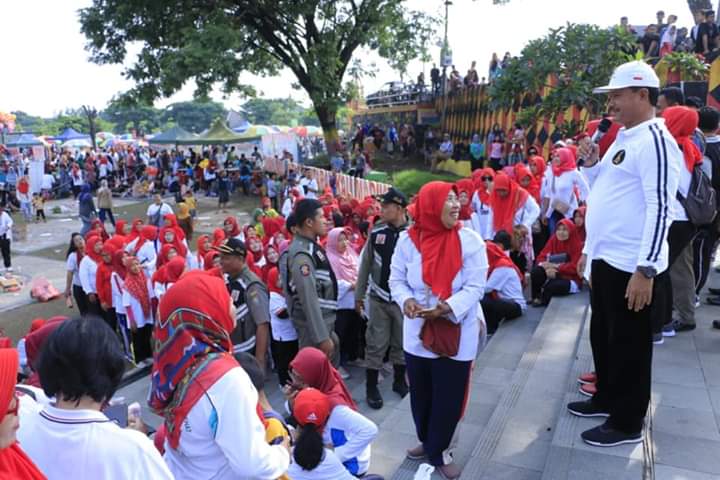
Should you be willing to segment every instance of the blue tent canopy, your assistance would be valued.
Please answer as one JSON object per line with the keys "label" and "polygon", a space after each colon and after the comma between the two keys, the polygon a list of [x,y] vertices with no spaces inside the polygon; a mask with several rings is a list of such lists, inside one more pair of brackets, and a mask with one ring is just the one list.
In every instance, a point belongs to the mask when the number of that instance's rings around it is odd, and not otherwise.
{"label": "blue tent canopy", "polygon": [[17,148],[33,146],[40,146],[44,144],[32,134],[21,134],[10,140],[4,145],[9,148]]}
{"label": "blue tent canopy", "polygon": [[83,134],[77,131],[72,128],[67,128],[58,135],[53,139],[63,142],[70,140],[79,139],[90,139],[89,135]]}

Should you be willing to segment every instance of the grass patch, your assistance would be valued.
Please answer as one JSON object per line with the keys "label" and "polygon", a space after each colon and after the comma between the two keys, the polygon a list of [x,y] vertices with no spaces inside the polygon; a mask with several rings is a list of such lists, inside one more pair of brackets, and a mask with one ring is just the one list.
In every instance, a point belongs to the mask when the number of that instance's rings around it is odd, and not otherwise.
{"label": "grass patch", "polygon": [[420,189],[425,184],[432,181],[440,181],[455,182],[461,178],[455,175],[447,173],[432,173],[428,171],[424,171],[415,169],[410,169],[397,172],[392,176],[392,184],[408,196],[415,195]]}

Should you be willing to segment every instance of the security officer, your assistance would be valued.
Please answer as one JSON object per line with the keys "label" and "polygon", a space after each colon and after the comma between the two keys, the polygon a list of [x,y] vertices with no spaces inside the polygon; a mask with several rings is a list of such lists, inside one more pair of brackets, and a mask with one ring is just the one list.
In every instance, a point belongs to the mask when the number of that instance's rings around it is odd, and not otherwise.
{"label": "security officer", "polygon": [[264,371],[266,364],[266,355],[268,351],[270,334],[269,295],[267,288],[257,275],[250,270],[246,263],[247,250],[245,244],[237,238],[229,238],[219,246],[214,248],[221,254],[221,267],[226,277],[226,284],[236,310],[236,317],[237,325],[231,336],[234,353],[243,352],[253,353]]}
{"label": "security officer", "polygon": [[[282,286],[284,295],[286,299],[291,297],[290,291],[287,289],[289,273],[288,266],[288,260],[289,248],[286,248],[284,251],[280,252],[278,263],[278,271]],[[294,211],[286,217],[286,230],[294,236],[297,234],[296,229],[296,219]],[[287,310],[289,315],[292,316],[292,302],[287,302]]]}
{"label": "security officer", "polygon": [[337,280],[323,248],[315,240],[326,233],[326,221],[324,217],[321,203],[314,199],[304,199],[297,202],[295,207],[296,233],[290,246],[287,259],[288,279],[286,289],[290,294],[289,301],[292,320],[298,334],[300,348],[312,346],[322,350],[335,365],[339,361],[338,350],[339,341],[334,331],[337,306]]}
{"label": "security officer", "polygon": [[405,377],[405,360],[403,350],[403,314],[399,306],[391,300],[390,291],[388,283],[391,261],[399,235],[408,227],[406,214],[407,200],[403,193],[393,187],[379,199],[382,203],[381,222],[375,225],[361,254],[358,278],[356,284],[356,310],[362,315],[365,296],[369,286],[369,318],[366,334],[366,390],[367,402],[371,408],[380,409],[383,405],[383,400],[377,386],[379,372],[385,355],[390,347],[389,357],[394,367],[393,391],[403,397],[409,392]]}

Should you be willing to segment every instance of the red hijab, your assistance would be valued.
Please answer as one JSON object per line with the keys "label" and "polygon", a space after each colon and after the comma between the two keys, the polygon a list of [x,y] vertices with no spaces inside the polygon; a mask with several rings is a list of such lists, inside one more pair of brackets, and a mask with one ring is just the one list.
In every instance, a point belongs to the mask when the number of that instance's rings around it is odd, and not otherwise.
{"label": "red hijab", "polygon": [[[184,257],[187,256],[187,248],[182,240],[177,235],[173,230],[166,230],[161,233],[160,241],[163,246],[167,244],[172,245],[180,256]],[[173,241],[166,241],[165,235],[169,231],[173,232]]]}
{"label": "red hijab", "polygon": [[310,387],[315,388],[327,395],[330,403],[331,409],[339,405],[345,405],[357,411],[358,409],[350,393],[337,370],[332,365],[326,355],[318,349],[313,347],[305,347],[300,350],[290,364],[290,368],[301,376],[304,382]]}
{"label": "red hijab", "polygon": [[233,216],[229,216],[224,219],[223,226],[231,225],[232,229],[229,233],[225,232],[226,236],[231,237],[235,237],[240,234],[240,228],[237,219]]}
{"label": "red hijab", "polygon": [[699,118],[698,112],[686,106],[675,106],[666,108],[663,112],[662,116],[668,129],[675,139],[683,154],[686,168],[692,173],[694,167],[702,163],[703,156],[699,149],[692,140],[691,136],[698,126]]}
{"label": "red hijab", "polygon": [[123,232],[126,224],[127,224],[126,220],[122,219],[118,219],[116,222],[114,230],[113,238],[116,237],[124,239],[122,240],[124,241],[128,241],[127,240]]}
{"label": "red hijab", "polygon": [[452,191],[457,192],[456,187],[450,183],[438,181],[434,181],[424,185],[420,190],[416,201],[415,222],[409,230],[408,234],[421,255],[422,263],[422,276],[424,283],[430,287],[433,293],[443,301],[452,295],[452,283],[462,266],[462,249],[459,233],[461,225],[458,221],[450,230],[441,222],[441,214],[448,195]]}
{"label": "red hijab", "polygon": [[[17,441],[0,451],[0,477],[9,479],[28,480],[46,480],[45,476],[34,464],[22,450]],[[15,395],[15,387],[19,363],[18,354],[14,348],[0,349],[0,412],[0,422],[6,415],[12,400]]]}
{"label": "red hijab", "polygon": [[182,257],[177,250],[176,246],[170,242],[163,244],[159,253],[158,254],[156,264],[157,268],[161,267],[169,261],[168,254],[169,256],[170,251],[174,249],[178,255]]}
{"label": "red hijab", "polygon": [[102,245],[102,239],[96,235],[91,235],[87,240],[87,244],[85,254],[93,260],[98,265],[102,262],[102,258],[100,253],[95,251],[95,246],[98,244]]}
{"label": "red hijab", "polygon": [[136,218],[132,220],[132,227],[131,231],[128,236],[127,234],[127,239],[128,243],[133,241],[139,237],[140,235],[140,231],[143,224],[143,220]]}
{"label": "red hijab", "polygon": [[[613,121],[608,131],[601,139],[598,143],[599,147],[599,155],[601,159],[614,142],[621,127],[621,125]],[[596,119],[589,122],[586,127],[587,134],[592,137],[595,133],[602,119]]]}
{"label": "red hijab", "polygon": [[163,284],[175,284],[185,271],[186,264],[184,257],[176,256],[167,262],[153,274],[152,281]]}
{"label": "red hijab", "polygon": [[283,290],[276,286],[279,275],[279,272],[277,266],[274,266],[268,270],[266,280],[266,285],[268,288],[269,292],[274,292],[284,296]]}
{"label": "red hijab", "polygon": [[488,279],[496,268],[505,267],[509,267],[513,268],[522,282],[524,281],[524,275],[499,245],[493,242],[487,242],[486,245],[487,255],[489,268],[488,269]]}
{"label": "red hijab", "polygon": [[465,205],[461,205],[459,220],[470,220],[472,213],[472,195],[475,189],[473,181],[467,178],[466,179],[462,179],[456,182],[456,186],[458,194],[458,196],[463,192],[467,195],[468,203]]}
{"label": "red hijab", "polygon": [[181,277],[160,301],[159,310],[160,321],[156,324],[153,337],[154,361],[151,376],[151,391],[148,403],[154,411],[163,417],[169,445],[174,449],[178,448],[183,422],[192,408],[208,389],[229,371],[240,366],[231,354],[233,346],[230,335],[234,327],[234,321],[229,312],[230,298],[224,280],[198,271],[192,271]]}
{"label": "red hijab", "polygon": [[583,225],[579,226],[575,225],[576,230],[581,241],[584,243],[586,239],[586,234],[585,223],[584,221],[586,216],[586,212],[587,206],[582,206],[575,210],[573,217],[574,221],[575,216],[579,214],[583,219]]}
{"label": "red hijab", "polygon": [[556,152],[560,159],[559,165],[556,165],[553,161],[552,166],[552,170],[555,177],[558,177],[563,174],[570,171],[576,170],[576,162],[575,155],[571,149],[564,147],[562,148],[558,148],[554,150],[554,154]]}
{"label": "red hijab", "polygon": [[536,172],[534,175],[539,184],[541,184],[547,167],[547,164],[544,158],[538,155],[529,158],[529,164],[534,164]]}
{"label": "red hijab", "polygon": [[212,250],[208,252],[207,252],[204,257],[204,270],[208,271],[215,267],[213,267],[213,262],[214,258],[220,255],[216,250]]}
{"label": "red hijab", "polygon": [[210,239],[208,235],[201,235],[197,240],[196,244],[197,248],[197,252],[198,264],[202,258],[203,262],[205,257],[205,256],[210,250],[205,249],[205,242]]}
{"label": "red hijab", "polygon": [[162,227],[160,231],[161,235],[166,230],[171,229],[176,232],[175,238],[181,241],[185,239],[185,235],[183,229],[178,225],[178,221],[176,215],[172,214],[167,214],[163,217],[170,225]]}
{"label": "red hijab", "polygon": [[[493,189],[491,196],[491,204],[493,212],[493,230],[497,232],[504,230],[512,235],[513,230],[515,214],[525,203],[528,197],[528,192],[521,187],[504,173],[500,172],[495,177]],[[509,194],[503,198],[498,193],[499,190],[505,190]]]}
{"label": "red hijab", "polygon": [[547,260],[550,255],[566,253],[568,256],[568,262],[562,264],[559,268],[559,273],[565,278],[573,280],[580,286],[582,280],[577,274],[577,264],[582,254],[583,243],[580,239],[573,221],[569,219],[562,219],[557,226],[563,225],[568,229],[569,235],[568,239],[564,241],[560,241],[557,236],[557,232],[551,236],[543,249],[537,257],[537,262],[541,263]]}
{"label": "red hijab", "polygon": [[524,187],[529,194],[540,204],[540,185],[536,177],[532,173],[527,166],[521,163],[517,163],[514,167],[515,176],[518,183],[522,186],[521,181],[526,178],[529,178],[530,182],[529,182],[528,186]]}
{"label": "red hijab", "polygon": [[25,338],[25,345],[27,361],[33,371],[31,375],[26,381],[27,384],[35,387],[42,388],[39,376],[36,371],[37,367],[36,363],[48,338],[63,321],[67,320],[67,317],[61,316],[57,316],[51,318],[40,328],[29,334]]}
{"label": "red hijab", "polygon": [[146,317],[150,317],[152,313],[152,306],[148,289],[147,280],[143,268],[140,266],[137,273],[133,273],[130,268],[131,262],[135,262],[138,260],[134,257],[128,257],[125,261],[127,268],[126,275],[124,280],[126,289],[130,294],[134,298],[140,303],[143,314]]}
{"label": "red hijab", "polygon": [[213,247],[217,247],[221,245],[225,239],[226,237],[224,230],[220,228],[216,228],[213,232],[212,241],[212,245]]}
{"label": "red hijab", "polygon": [[113,271],[124,280],[127,272],[126,268],[124,264],[123,260],[126,254],[124,250],[121,249],[114,252],[113,256],[112,267]]}
{"label": "red hijab", "polygon": [[109,239],[109,235],[106,230],[103,223],[97,218],[93,220],[92,219],[90,232],[99,232],[99,235],[103,242]]}
{"label": "red hijab", "polygon": [[[487,185],[482,180],[483,177],[488,177],[495,178],[495,171],[491,168],[484,168],[479,170],[475,170],[474,173],[473,182],[481,202],[487,206],[490,202],[490,193],[487,188]],[[477,171],[480,174],[476,174]]]}
{"label": "red hijab", "polygon": [[[104,243],[101,252],[101,260],[98,264],[98,267],[96,273],[96,291],[101,304],[112,306],[112,290],[111,285],[112,263],[112,257],[118,248],[115,244],[108,241]],[[110,257],[110,261],[106,262],[102,255],[106,255]]]}
{"label": "red hijab", "polygon": [[137,253],[143,246],[147,242],[153,242],[157,239],[158,235],[158,227],[151,225],[146,225],[142,227],[142,228],[137,242],[133,250],[133,254],[137,254]]}

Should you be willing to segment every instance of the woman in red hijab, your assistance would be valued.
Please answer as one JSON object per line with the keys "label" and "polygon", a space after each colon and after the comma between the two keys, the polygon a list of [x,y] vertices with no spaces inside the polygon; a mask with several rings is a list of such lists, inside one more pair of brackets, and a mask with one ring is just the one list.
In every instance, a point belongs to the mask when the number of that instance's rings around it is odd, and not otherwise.
{"label": "woman in red hijab", "polygon": [[134,218],[132,224],[131,231],[126,235],[128,244],[134,241],[140,236],[141,230],[144,224],[143,220],[138,218]]}
{"label": "woman in red hijab", "polygon": [[167,214],[163,216],[165,224],[160,230],[161,237],[165,230],[172,229],[175,233],[176,237],[181,241],[185,241],[185,234],[183,230],[179,225],[176,215],[172,214]]}
{"label": "woman in red hijab", "polygon": [[[25,339],[25,347],[28,364],[32,372],[28,379],[24,382],[28,385],[41,389],[40,379],[37,373],[37,362],[47,339],[63,321],[67,320],[67,317],[61,316],[49,318],[42,327],[27,335]],[[0,352],[5,350],[0,348]]]}
{"label": "woman in red hijab", "polygon": [[176,283],[186,270],[185,259],[179,256],[174,256],[153,274],[152,279],[153,284],[159,284],[159,293],[157,288],[155,293],[158,294],[158,298],[162,298],[162,295],[175,283]]}
{"label": "woman in red hijab", "polygon": [[575,210],[573,217],[573,221],[575,225],[578,236],[583,243],[583,245],[586,239],[585,219],[587,207],[586,206],[582,206]]}
{"label": "woman in red hijab", "polygon": [[488,279],[485,289],[485,295],[482,300],[481,304],[488,329],[489,336],[494,333],[502,321],[512,320],[521,316],[526,309],[527,305],[525,301],[523,290],[524,276],[512,260],[498,244],[493,242],[486,242],[488,261]]}
{"label": "woman in red hijab", "polygon": [[552,297],[566,295],[578,292],[582,285],[582,278],[578,276],[577,265],[582,253],[583,243],[579,238],[574,222],[569,219],[564,219],[559,222],[555,232],[538,256],[536,265],[531,272],[531,288],[533,301],[533,306],[543,306],[548,305]]}
{"label": "woman in red hijab", "polygon": [[268,278],[267,276],[269,271],[273,268],[277,268],[279,259],[278,246],[274,244],[269,244],[265,247],[264,252],[265,264],[261,268],[261,278],[263,282],[267,283]]}
{"label": "woman in red hijab", "polygon": [[542,185],[544,177],[547,164],[544,158],[536,155],[529,158],[529,167],[531,172],[535,178],[539,185]]}
{"label": "woman in red hijab", "polygon": [[196,256],[196,263],[192,268],[204,269],[204,260],[205,256],[212,248],[212,244],[208,235],[201,235],[196,242],[197,251]]}
{"label": "woman in red hijab", "polygon": [[308,387],[316,388],[328,396],[332,408],[342,404],[357,412],[358,408],[338,371],[334,368],[325,354],[317,348],[311,347],[306,347],[301,349],[291,362],[289,374],[292,381],[292,389],[296,392]]}
{"label": "woman in red hijab", "polygon": [[548,226],[550,233],[554,233],[557,223],[564,218],[571,218],[574,211],[579,206],[579,202],[585,200],[589,194],[589,188],[586,178],[577,169],[576,155],[573,150],[564,147],[553,150],[551,170],[548,174],[543,193],[543,197],[547,198],[546,209],[542,219],[544,224]]}
{"label": "woman in red hijab", "polygon": [[125,219],[118,219],[116,222],[113,237],[117,237],[122,238],[124,242],[129,243],[128,237],[133,227],[127,223]]}
{"label": "woman in red hijab", "polygon": [[175,231],[171,229],[165,229],[160,237],[161,251],[164,246],[168,244],[173,246],[177,254],[183,257],[187,257],[187,248],[184,241],[183,241],[177,236]]}
{"label": "woman in red hijab", "polygon": [[15,388],[19,363],[17,350],[8,348],[0,350],[0,413],[0,452],[0,478],[18,480],[46,480],[45,476],[23,451],[17,441],[16,434],[19,424],[18,412],[20,400]]}
{"label": "woman in red hijab", "polygon": [[[264,440],[265,431],[257,394],[249,378],[232,355],[233,346],[230,337],[236,323],[232,310],[232,301],[223,280],[194,270],[181,277],[162,298],[159,308],[159,321],[154,336],[154,362],[151,375],[150,407],[163,418],[166,435],[166,460],[171,470],[178,477],[200,461],[217,466],[217,471],[205,471],[207,478],[221,476],[221,471],[245,478],[279,478],[289,467],[289,453],[284,445],[270,445]],[[229,456],[235,460],[228,466]]]}
{"label": "woman in red hijab", "polygon": [[[536,220],[539,213],[539,208],[535,202],[529,205],[528,202],[532,201],[527,191],[521,187],[504,173],[500,172],[495,177],[491,197],[493,238],[497,232],[504,230],[512,235],[513,227],[517,224],[531,224]],[[522,218],[522,222],[515,220],[518,216]]]}
{"label": "woman in red hijab", "polygon": [[241,232],[240,227],[237,220],[234,216],[229,216],[225,218],[223,224],[223,228],[226,238],[234,238],[238,237],[242,240]]}
{"label": "woman in red hijab", "polygon": [[96,219],[92,220],[91,224],[91,228],[86,235],[86,240],[90,235],[95,234],[100,237],[103,242],[104,242],[110,238],[103,224],[100,220],[96,218]]}
{"label": "woman in red hijab", "polygon": [[120,247],[113,242],[108,241],[103,244],[101,251],[101,261],[98,265],[96,275],[96,289],[101,308],[101,316],[114,331],[117,323],[115,312],[113,307],[112,286],[111,282],[113,255]]}
{"label": "woman in red hijab", "polygon": [[126,312],[128,323],[133,333],[132,340],[136,363],[143,362],[152,356],[150,341],[155,321],[155,311],[154,306],[155,294],[151,284],[137,258],[132,256],[125,259],[126,273],[124,284],[123,302]]}
{"label": "woman in red hijab", "polygon": [[541,186],[538,182],[536,177],[532,173],[527,166],[521,163],[517,163],[514,167],[515,178],[519,185],[527,191],[539,205],[541,201]]}
{"label": "woman in red hijab", "polygon": [[[482,313],[479,306],[487,276],[487,259],[484,243],[478,234],[467,228],[461,228],[459,220],[460,204],[455,186],[449,183],[433,181],[422,187],[415,202],[414,223],[406,236],[401,236],[395,249],[389,280],[394,302],[402,306],[404,314],[403,340],[414,421],[421,444],[407,452],[410,458],[424,457],[448,478],[460,477],[460,468],[452,461],[446,464],[443,452],[448,448],[465,406],[470,368],[477,354],[481,335]],[[443,349],[432,343],[429,334],[435,326],[439,336],[447,340]],[[458,342],[452,335],[453,331],[460,334]],[[459,329],[451,327],[448,322],[458,325]],[[449,336],[438,332],[451,332]]]}
{"label": "woman in red hijab", "polygon": [[472,195],[475,190],[475,187],[472,180],[467,178],[457,181],[456,185],[458,192],[458,196],[461,206],[459,218],[462,221],[470,220],[472,212],[472,207],[471,203]]}
{"label": "woman in red hijab", "polygon": [[226,238],[226,236],[224,230],[220,228],[216,228],[213,232],[212,239],[212,247],[218,247],[223,243]]}

